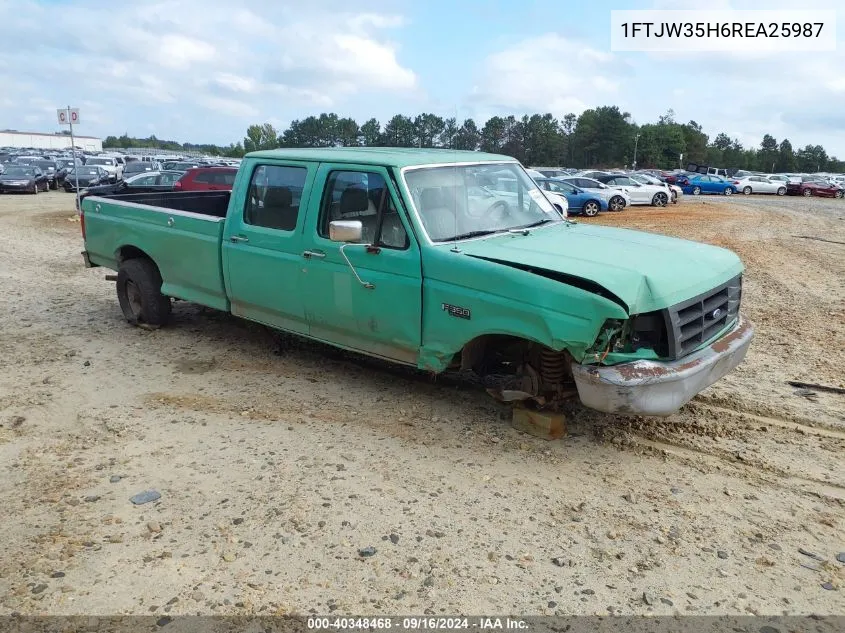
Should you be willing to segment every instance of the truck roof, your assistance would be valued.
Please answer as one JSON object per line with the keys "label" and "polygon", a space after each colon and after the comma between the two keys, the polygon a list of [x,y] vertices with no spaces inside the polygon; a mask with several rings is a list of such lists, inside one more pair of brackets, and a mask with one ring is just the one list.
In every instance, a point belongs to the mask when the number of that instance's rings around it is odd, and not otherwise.
{"label": "truck roof", "polygon": [[330,148],[311,148],[267,150],[248,153],[245,157],[316,161],[325,162],[340,162],[378,165],[382,166],[403,167],[450,163],[509,162],[517,162],[514,158],[505,155],[463,150],[389,147],[334,147]]}

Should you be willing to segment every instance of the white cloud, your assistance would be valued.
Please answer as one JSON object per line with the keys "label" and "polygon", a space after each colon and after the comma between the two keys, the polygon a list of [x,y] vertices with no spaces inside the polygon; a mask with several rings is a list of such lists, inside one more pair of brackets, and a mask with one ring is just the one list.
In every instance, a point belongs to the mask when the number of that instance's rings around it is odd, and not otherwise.
{"label": "white cloud", "polygon": [[627,72],[627,66],[609,53],[592,48],[554,33],[548,33],[521,41],[489,56],[485,61],[483,79],[473,90],[469,100],[483,107],[524,112],[550,112],[559,117],[570,112],[579,113],[589,107],[610,102],[616,99],[624,78],[619,71]]}
{"label": "white cloud", "polygon": [[[330,0],[309,5],[280,1],[237,7],[222,0],[152,0],[142,3],[111,3],[107,9],[97,0],[77,0],[57,8],[46,0],[0,0],[0,81],[4,92],[0,107],[0,120],[12,127],[19,121],[48,130],[55,128],[55,117],[32,109],[25,99],[35,95],[49,104],[87,101],[99,109],[99,120],[117,128],[86,131],[103,134],[142,129],[151,120],[159,120],[156,130],[184,140],[216,140],[218,127],[238,131],[225,136],[236,140],[248,124],[275,118],[287,119],[304,109],[342,106],[349,99],[372,95],[413,93],[417,88],[417,74],[400,61],[400,48],[385,36],[406,23],[404,16],[351,8]],[[191,113],[178,129],[174,111]],[[61,28],[43,28],[60,16]]]}

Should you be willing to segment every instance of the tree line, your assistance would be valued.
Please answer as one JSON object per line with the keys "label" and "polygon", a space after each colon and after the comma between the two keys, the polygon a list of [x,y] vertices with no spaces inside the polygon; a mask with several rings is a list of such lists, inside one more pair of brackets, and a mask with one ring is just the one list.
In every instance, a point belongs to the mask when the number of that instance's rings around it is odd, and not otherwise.
{"label": "tree line", "polygon": [[765,172],[845,172],[845,162],[829,156],[821,145],[809,145],[796,150],[787,138],[780,141],[766,133],[758,147],[747,147],[723,132],[711,138],[696,121],[678,123],[671,109],[653,123],[636,124],[629,113],[614,106],[602,106],[557,119],[550,113],[490,118],[480,126],[470,117],[461,121],[424,112],[414,117],[397,114],[383,124],[373,117],[361,124],[351,118],[326,113],[292,121],[286,130],[279,131],[269,123],[249,125],[243,141],[228,146],[200,145],[159,140],[152,136],[147,139],[108,136],[104,141],[103,147],[151,147],[164,149],[201,151],[213,155],[240,157],[246,152],[287,147],[386,146],[477,150],[513,156],[526,165],[592,168],[631,167],[671,169],[685,167],[688,162]]}

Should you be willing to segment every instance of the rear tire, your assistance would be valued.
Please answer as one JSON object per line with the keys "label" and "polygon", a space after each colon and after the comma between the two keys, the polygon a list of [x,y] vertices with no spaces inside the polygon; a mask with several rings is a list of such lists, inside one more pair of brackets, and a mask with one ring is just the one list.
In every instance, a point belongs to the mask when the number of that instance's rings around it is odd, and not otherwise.
{"label": "rear tire", "polygon": [[806,197],[811,197],[812,195],[812,190],[808,188],[805,188],[802,193],[803,196]]}
{"label": "rear tire", "polygon": [[32,194],[35,195],[36,195],[39,193],[37,180],[33,186]]}
{"label": "rear tire", "polygon": [[750,195],[752,192],[752,188],[749,186],[747,186],[743,188],[743,194],[746,195]]}
{"label": "rear tire", "polygon": [[133,325],[145,324],[154,327],[159,327],[166,324],[171,312],[171,303],[169,298],[160,293],[162,282],[161,275],[153,262],[143,258],[125,260],[120,266],[117,277],[116,288],[119,303],[126,320]]}
{"label": "rear tire", "polygon": [[695,186],[692,190],[692,195],[694,195],[696,196],[701,194],[701,189],[699,186]]}
{"label": "rear tire", "polygon": [[786,193],[786,188],[784,187],[780,187],[779,189],[778,187],[777,194],[779,196],[784,196]]}
{"label": "rear tire", "polygon": [[730,187],[726,187],[724,191],[724,195],[727,196],[729,196],[733,194],[733,189]]}
{"label": "rear tire", "polygon": [[845,195],[845,192],[841,191],[837,191],[834,195],[835,198],[839,199],[843,198],[843,195]]}
{"label": "rear tire", "polygon": [[583,207],[583,212],[585,216],[590,217],[597,216],[600,210],[600,205],[596,201],[590,200],[585,203]]}

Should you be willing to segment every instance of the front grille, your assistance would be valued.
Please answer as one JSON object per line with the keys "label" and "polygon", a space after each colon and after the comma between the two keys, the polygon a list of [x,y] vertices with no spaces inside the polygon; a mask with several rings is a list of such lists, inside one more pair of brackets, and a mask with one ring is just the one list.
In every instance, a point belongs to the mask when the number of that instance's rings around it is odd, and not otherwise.
{"label": "front grille", "polygon": [[738,316],[741,297],[742,276],[739,275],[726,283],[698,296],[675,305],[666,310],[666,319],[669,332],[668,341],[669,356],[676,359],[685,356],[711,338],[728,325],[734,322]]}

